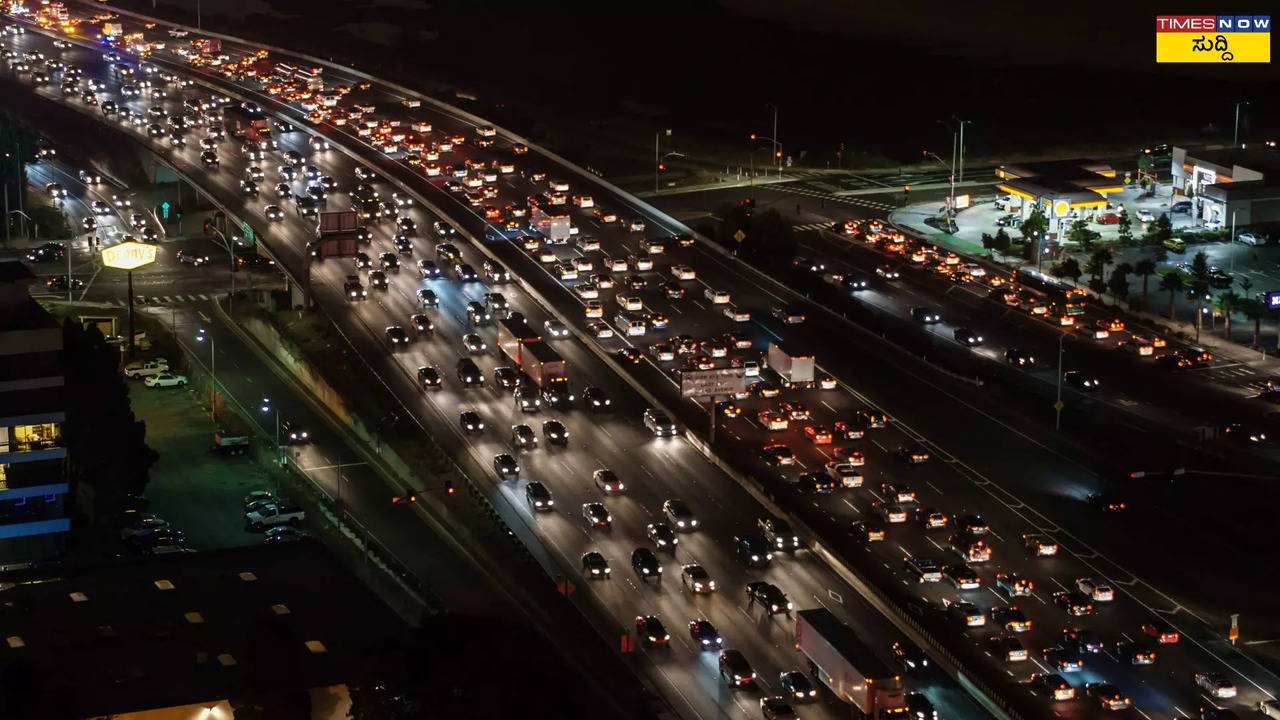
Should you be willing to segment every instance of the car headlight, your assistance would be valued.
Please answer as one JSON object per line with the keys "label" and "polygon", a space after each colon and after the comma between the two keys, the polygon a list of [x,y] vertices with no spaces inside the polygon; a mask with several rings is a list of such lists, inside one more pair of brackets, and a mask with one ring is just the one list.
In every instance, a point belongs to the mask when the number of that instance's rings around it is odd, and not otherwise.
{"label": "car headlight", "polygon": [[708,639],[705,638],[700,641],[704,645],[708,645],[712,642]]}
{"label": "car headlight", "polygon": [[678,527],[685,527],[685,524],[687,524],[683,521],[678,521],[677,524]]}
{"label": "car headlight", "polygon": [[752,556],[751,554],[751,559],[754,563],[754,561],[758,561],[760,559],[758,555],[753,554]]}

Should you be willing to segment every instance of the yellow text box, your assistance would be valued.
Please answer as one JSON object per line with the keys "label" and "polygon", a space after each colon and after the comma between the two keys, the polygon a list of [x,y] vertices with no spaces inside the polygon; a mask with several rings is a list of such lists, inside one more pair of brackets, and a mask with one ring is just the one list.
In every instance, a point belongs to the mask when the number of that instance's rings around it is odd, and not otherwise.
{"label": "yellow text box", "polygon": [[1219,64],[1270,63],[1270,33],[1248,32],[1209,33],[1203,32],[1157,32],[1156,37],[1156,62],[1161,63],[1214,63]]}

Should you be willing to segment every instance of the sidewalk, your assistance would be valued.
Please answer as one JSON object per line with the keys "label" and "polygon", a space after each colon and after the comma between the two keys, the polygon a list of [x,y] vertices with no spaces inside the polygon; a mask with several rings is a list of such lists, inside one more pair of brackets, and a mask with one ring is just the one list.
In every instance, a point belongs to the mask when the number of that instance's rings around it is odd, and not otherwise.
{"label": "sidewalk", "polygon": [[[982,234],[996,232],[995,219],[1005,212],[994,208],[994,196],[976,197],[973,206],[957,213],[955,232],[946,232],[924,221],[941,216],[939,201],[914,203],[890,213],[890,222],[912,235],[969,258],[996,262],[1012,272],[1019,269],[1036,270],[1032,263],[1005,256],[993,261],[981,241]],[[1262,373],[1280,376],[1280,351],[1267,354],[1216,334],[1222,323],[1213,328],[1207,322],[1201,326],[1199,345],[1211,351],[1219,360],[1248,366]],[[1090,295],[1098,298],[1101,303],[1119,308],[1157,334],[1178,337],[1189,343],[1195,343],[1196,332],[1193,322],[1173,321],[1161,314],[1130,308],[1127,301],[1108,293],[1099,294],[1090,290]],[[1138,201],[1136,190],[1116,196],[1117,204],[1122,204],[1131,212],[1146,209],[1167,207],[1168,195]],[[1104,234],[1100,242],[1113,241],[1117,231],[1114,225],[1098,225],[1091,222],[1090,227]],[[1252,334],[1252,321],[1233,313],[1232,320],[1233,336],[1246,327]],[[1123,256],[1141,254],[1142,248],[1116,248],[1116,262],[1135,259]],[[1192,223],[1184,216],[1171,216],[1176,219],[1174,229],[1190,228]],[[1164,291],[1154,291],[1149,301],[1155,307],[1164,296]],[[1088,261],[1088,252],[1070,252],[1083,265]],[[1201,246],[1192,244],[1185,255],[1189,260]],[[1146,230],[1136,222],[1133,229],[1135,237]],[[1172,259],[1160,267],[1173,267],[1181,259]],[[1158,275],[1151,278],[1151,289],[1155,290]],[[1006,228],[1010,235],[1018,235],[1017,228]],[[1136,280],[1140,291],[1141,279],[1134,276],[1131,281]],[[1189,308],[1182,316],[1193,317]]]}

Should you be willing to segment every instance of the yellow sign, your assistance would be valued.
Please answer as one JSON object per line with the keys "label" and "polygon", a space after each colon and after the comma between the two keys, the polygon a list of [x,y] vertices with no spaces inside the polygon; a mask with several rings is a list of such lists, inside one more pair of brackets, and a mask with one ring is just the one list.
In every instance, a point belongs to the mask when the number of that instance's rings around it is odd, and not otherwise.
{"label": "yellow sign", "polygon": [[1204,63],[1225,64],[1270,62],[1270,15],[1163,15],[1156,17],[1156,60],[1160,63]]}
{"label": "yellow sign", "polygon": [[155,262],[157,254],[157,246],[133,241],[105,248],[101,251],[101,258],[104,266],[118,269],[131,270]]}
{"label": "yellow sign", "polygon": [[1071,205],[1069,201],[1060,199],[1054,201],[1052,207],[1052,213],[1055,218],[1063,218],[1069,216],[1071,209]]}
{"label": "yellow sign", "polygon": [[1156,59],[1158,63],[1214,63],[1219,64],[1270,63],[1270,33],[1222,33],[1218,34],[1165,32],[1156,34]]}

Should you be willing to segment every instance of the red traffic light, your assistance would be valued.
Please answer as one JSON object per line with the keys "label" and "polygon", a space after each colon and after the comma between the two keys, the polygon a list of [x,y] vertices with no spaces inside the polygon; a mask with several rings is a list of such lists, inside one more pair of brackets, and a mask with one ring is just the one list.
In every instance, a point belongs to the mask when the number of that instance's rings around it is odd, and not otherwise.
{"label": "red traffic light", "polygon": [[754,133],[753,132],[750,136],[751,141],[752,140],[756,140],[757,139],[757,135]]}
{"label": "red traffic light", "polygon": [[445,493],[451,495],[455,493],[455,487],[453,481],[447,479],[444,483]]}
{"label": "red traffic light", "polygon": [[658,166],[658,170],[661,171],[665,170],[665,164],[661,164],[661,162]]}

